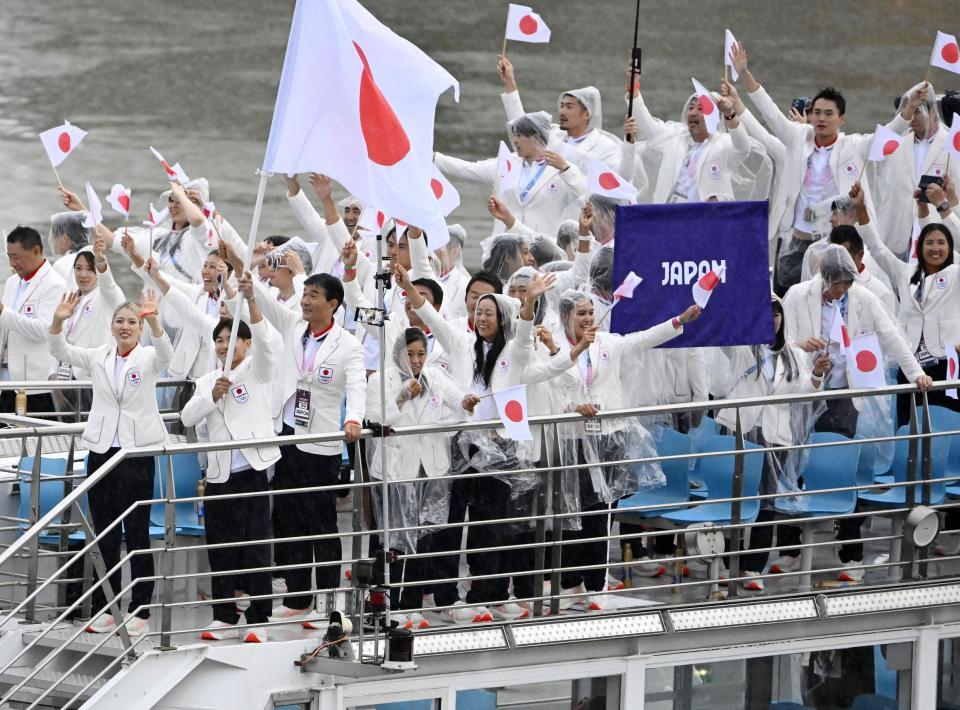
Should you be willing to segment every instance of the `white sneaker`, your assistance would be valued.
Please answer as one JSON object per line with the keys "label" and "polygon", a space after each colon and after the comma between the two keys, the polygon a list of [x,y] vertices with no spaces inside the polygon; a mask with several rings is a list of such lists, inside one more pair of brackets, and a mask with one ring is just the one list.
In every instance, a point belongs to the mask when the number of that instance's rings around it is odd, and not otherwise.
{"label": "white sneaker", "polygon": [[468,606],[463,602],[457,602],[455,606],[449,609],[446,609],[441,612],[455,624],[462,625],[473,623],[483,623],[493,621],[493,617],[490,611],[484,606]]}
{"label": "white sneaker", "polygon": [[268,633],[266,628],[262,627],[250,627],[246,632],[243,638],[243,643],[265,643],[268,639]]}
{"label": "white sneaker", "polygon": [[622,590],[624,587],[624,581],[609,574],[607,575],[606,590]]}
{"label": "white sneaker", "polygon": [[285,579],[281,577],[272,577],[272,594],[282,594],[286,595],[288,591],[287,585]]}
{"label": "white sneaker", "polygon": [[530,614],[530,610],[513,601],[508,601],[506,603],[490,607],[490,611],[495,619],[506,621],[515,621],[527,618]]}
{"label": "white sneaker", "polygon": [[741,583],[744,590],[760,592],[764,591],[764,583],[762,579],[759,579],[760,573],[750,571],[746,571],[742,574],[749,579],[742,581]]}
{"label": "white sneaker", "polygon": [[769,567],[769,572],[773,574],[782,574],[794,571],[800,568],[801,564],[801,559],[800,555],[793,556],[789,555],[782,555],[773,561]]}
{"label": "white sneaker", "polygon": [[201,632],[200,639],[208,641],[218,641],[237,638],[239,637],[239,632],[235,624],[231,624],[217,620],[214,620],[208,629]]}
{"label": "white sneaker", "polygon": [[610,607],[610,603],[608,599],[608,595],[602,594],[594,594],[587,597],[585,601],[585,608],[587,611],[598,612],[607,611]]}
{"label": "white sneaker", "polygon": [[249,594],[242,592],[237,592],[235,596],[237,600],[235,603],[236,608],[239,613],[243,613],[250,607]]}
{"label": "white sneaker", "polygon": [[412,612],[404,615],[400,620],[400,627],[409,630],[421,630],[429,628],[429,622],[420,612]]}
{"label": "white sneaker", "polygon": [[[559,613],[571,610],[575,607],[582,608],[585,600],[585,596],[569,596],[571,595],[586,594],[585,586],[582,583],[572,588],[561,588],[558,610]],[[547,598],[544,602],[544,614],[549,616],[551,600]]]}
{"label": "white sneaker", "polygon": [[647,555],[635,560],[635,564],[630,568],[633,575],[641,577],[646,577],[650,578],[662,576],[668,571],[664,560],[651,558]]}
{"label": "white sneaker", "polygon": [[149,630],[149,621],[140,617],[135,616],[126,622],[125,627],[127,634],[131,637],[138,637],[148,632]]}
{"label": "white sneaker", "polygon": [[305,628],[315,629],[320,628],[321,622],[321,617],[312,608],[300,609],[292,609],[286,606],[282,606],[274,610],[273,614],[269,618],[269,622],[276,622],[299,623]]}
{"label": "white sneaker", "polygon": [[111,614],[103,614],[89,624],[86,628],[86,632],[91,633],[111,633],[117,630],[117,624],[114,618]]}
{"label": "white sneaker", "polygon": [[863,562],[862,561],[849,561],[841,564],[844,568],[838,576],[838,581],[858,583],[863,581],[865,572],[862,566]]}

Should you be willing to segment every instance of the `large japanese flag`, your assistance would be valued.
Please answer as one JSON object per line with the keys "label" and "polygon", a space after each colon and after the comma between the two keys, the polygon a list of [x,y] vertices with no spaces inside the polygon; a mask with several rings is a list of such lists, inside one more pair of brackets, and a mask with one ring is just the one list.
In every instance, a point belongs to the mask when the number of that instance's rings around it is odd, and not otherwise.
{"label": "large japanese flag", "polygon": [[588,166],[588,183],[587,188],[588,194],[596,194],[615,199],[622,199],[631,204],[636,202],[638,191],[632,184],[612,170],[603,162],[595,159],[591,159]]}
{"label": "large japanese flag", "polygon": [[874,388],[886,386],[883,355],[875,332],[850,338],[850,344],[846,354],[846,358],[848,382],[851,388]]}
{"label": "large japanese flag", "polygon": [[63,125],[52,128],[39,134],[41,140],[50,161],[54,168],[60,165],[73,150],[77,147],[88,133],[66,121]]}
{"label": "large japanese flag", "polygon": [[532,433],[529,427],[528,414],[526,384],[521,384],[494,392],[494,397],[500,418],[509,438],[519,441],[527,441],[532,440]]}
{"label": "large japanese flag", "polygon": [[930,62],[931,65],[956,73],[960,73],[960,47],[955,36],[938,31],[932,52]]}
{"label": "large japanese flag", "polygon": [[720,123],[720,112],[718,107],[709,91],[699,82],[693,77],[692,82],[708,132],[712,135],[718,132]]}
{"label": "large japanese flag", "polygon": [[389,30],[355,0],[297,0],[264,161],[265,171],[286,174],[314,172],[329,175],[363,202],[427,231],[433,243],[442,244],[447,233],[442,211],[430,186],[435,111],[439,95],[452,87],[458,101],[459,83],[444,69],[414,45]]}
{"label": "large japanese flag", "polygon": [[549,42],[551,34],[550,29],[540,16],[527,6],[515,4],[509,5],[505,37],[509,40],[536,43],[544,43]]}
{"label": "large japanese flag", "polygon": [[901,136],[884,126],[877,124],[875,130],[868,155],[868,159],[872,161],[883,161],[889,156],[897,151],[905,139],[905,136]]}

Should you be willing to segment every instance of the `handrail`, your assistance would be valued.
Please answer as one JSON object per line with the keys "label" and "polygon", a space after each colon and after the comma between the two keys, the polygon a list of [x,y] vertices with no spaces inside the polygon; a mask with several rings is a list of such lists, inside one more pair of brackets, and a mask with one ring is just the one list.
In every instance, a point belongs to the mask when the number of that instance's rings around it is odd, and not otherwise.
{"label": "handrail", "polygon": [[[231,450],[241,445],[248,448],[344,441],[344,433],[338,432],[306,434],[214,442],[157,445],[122,449],[63,498],[0,555],[0,566],[38,535],[60,515],[127,457],[156,456]],[[755,397],[649,406],[598,412],[597,417],[602,419],[634,417],[716,409],[725,409],[795,403],[854,397],[866,397],[919,392],[919,388],[911,383],[872,389],[842,389],[768,397]],[[424,427],[399,427],[391,430],[390,436],[402,436],[500,428],[499,419]],[[80,433],[84,426],[77,424],[44,428],[40,432],[36,427],[0,430],[0,438],[13,438],[23,436]],[[530,425],[583,422],[583,418],[578,412],[529,417]],[[957,383],[941,381],[934,383],[930,390],[935,391],[954,387]],[[361,434],[364,439],[378,436],[372,429],[364,429]]]}
{"label": "handrail", "polygon": [[[69,390],[88,389],[92,387],[92,380],[48,380],[14,381],[0,381],[0,391],[24,389],[28,391],[33,390]],[[155,382],[158,387],[166,387],[181,386],[193,382],[192,380],[177,378],[160,378]]]}

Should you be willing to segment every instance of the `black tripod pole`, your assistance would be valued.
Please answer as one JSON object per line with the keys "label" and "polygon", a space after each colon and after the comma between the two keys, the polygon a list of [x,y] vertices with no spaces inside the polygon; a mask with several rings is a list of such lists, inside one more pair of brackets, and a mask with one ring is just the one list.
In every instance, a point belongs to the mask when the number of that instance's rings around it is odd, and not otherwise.
{"label": "black tripod pole", "polygon": [[634,85],[637,77],[641,72],[641,60],[642,52],[638,45],[639,20],[640,8],[640,0],[636,0],[636,6],[633,41],[631,55],[631,60],[630,77],[628,89],[628,109],[627,116],[631,118],[633,114],[634,92]]}

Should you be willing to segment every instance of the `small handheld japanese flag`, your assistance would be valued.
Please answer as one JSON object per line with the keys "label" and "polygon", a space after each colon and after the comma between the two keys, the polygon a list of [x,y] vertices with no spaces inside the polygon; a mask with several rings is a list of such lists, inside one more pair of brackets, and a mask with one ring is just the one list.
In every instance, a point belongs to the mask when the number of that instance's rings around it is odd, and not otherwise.
{"label": "small handheld japanese flag", "polygon": [[151,202],[149,206],[148,218],[143,223],[145,226],[152,227],[156,226],[163,221],[169,216],[169,209],[165,207],[162,211],[157,211]]}
{"label": "small handheld japanese flag", "polygon": [[730,78],[734,81],[739,80],[739,74],[735,68],[733,63],[732,56],[733,46],[737,43],[732,33],[729,29],[725,29],[725,34],[724,63],[729,69]]}
{"label": "small handheld japanese flag", "polygon": [[942,68],[955,73],[960,73],[960,49],[955,36],[938,31],[932,52],[930,62],[932,66]]}
{"label": "small handheld japanese flag", "polygon": [[505,36],[507,40],[519,41],[531,43],[545,43],[550,41],[551,30],[539,15],[526,6],[514,4],[509,4],[508,15]]}
{"label": "small handheld japanese flag", "polygon": [[377,235],[382,229],[388,218],[384,212],[369,205],[365,205],[356,225],[358,229],[367,231]]}
{"label": "small handheld japanese flag", "polygon": [[623,298],[632,298],[636,287],[644,280],[631,270],[624,279],[623,283],[615,289],[613,293],[614,301],[618,301]]}
{"label": "small handheld japanese flag", "polygon": [[838,344],[842,350],[846,351],[850,347],[851,342],[843,317],[841,310],[835,302],[833,305],[834,311],[831,322],[831,327],[829,341]]}
{"label": "small handheld japanese flag", "polygon": [[693,301],[702,308],[705,308],[714,289],[721,283],[725,283],[725,267],[721,266],[717,271],[712,270],[703,275],[692,287]]}
{"label": "small handheld japanese flag", "polygon": [[204,202],[202,208],[202,213],[206,219],[211,219],[215,216],[216,208],[215,203],[210,201],[208,202]]}
{"label": "small handheld japanese flag", "polygon": [[[949,381],[956,381],[960,372],[960,362],[956,348],[951,346],[945,348],[947,356],[947,368],[946,379]],[[946,395],[954,399],[958,399],[958,392],[956,387],[945,391]]]}
{"label": "small handheld japanese flag", "polygon": [[692,78],[693,87],[698,99],[701,111],[708,131],[711,135],[718,132],[720,123],[720,112],[709,91],[699,82],[694,78]]}
{"label": "small handheld japanese flag", "polygon": [[848,382],[851,388],[874,388],[886,386],[882,352],[875,332],[862,335],[851,338],[846,358]]}
{"label": "small handheld japanese flag", "polygon": [[884,160],[890,155],[897,151],[906,137],[897,134],[891,130],[877,123],[875,130],[868,157],[869,160],[878,162]]}
{"label": "small handheld japanese flag", "polygon": [[918,262],[918,254],[919,236],[921,229],[919,221],[915,218],[911,236],[909,260],[909,266],[915,266]]}
{"label": "small handheld japanese flag", "polygon": [[54,168],[60,165],[73,150],[77,147],[88,133],[65,121],[63,125],[50,129],[39,134],[41,140],[50,161]]}
{"label": "small handheld japanese flag", "polygon": [[102,205],[100,200],[91,184],[89,182],[85,185],[88,202],[88,213],[84,221],[83,226],[87,228],[93,228],[98,224],[102,222]]}
{"label": "small handheld japanese flag", "polygon": [[182,185],[190,180],[178,162],[171,166],[157,150],[151,146],[148,146],[151,152],[163,166],[169,180],[180,182]]}
{"label": "small handheld japanese flag", "polygon": [[433,173],[430,179],[430,187],[432,192],[436,198],[442,213],[445,217],[460,205],[460,197],[458,193],[451,183],[447,180],[436,166],[433,166]]}
{"label": "small handheld japanese flag", "polygon": [[596,194],[615,199],[625,200],[629,203],[635,203],[638,192],[634,186],[615,172],[611,170],[603,162],[591,158],[588,168],[588,181],[587,190],[588,194]]}
{"label": "small handheld japanese flag", "polygon": [[520,172],[518,162],[502,140],[499,145],[497,163],[497,170],[499,183],[498,194],[502,195],[508,190],[517,186],[519,182],[519,176]]}
{"label": "small handheld japanese flag", "polygon": [[494,392],[493,396],[498,409],[498,413],[509,438],[519,441],[528,441],[533,439],[528,422],[528,414],[526,384],[521,384]]}
{"label": "small handheld japanese flag", "polygon": [[115,184],[106,199],[113,210],[129,219],[130,201],[132,191],[121,184]]}
{"label": "small handheld japanese flag", "polygon": [[952,118],[949,135],[947,142],[948,149],[956,157],[960,157],[960,120],[958,120],[958,115],[955,113]]}

